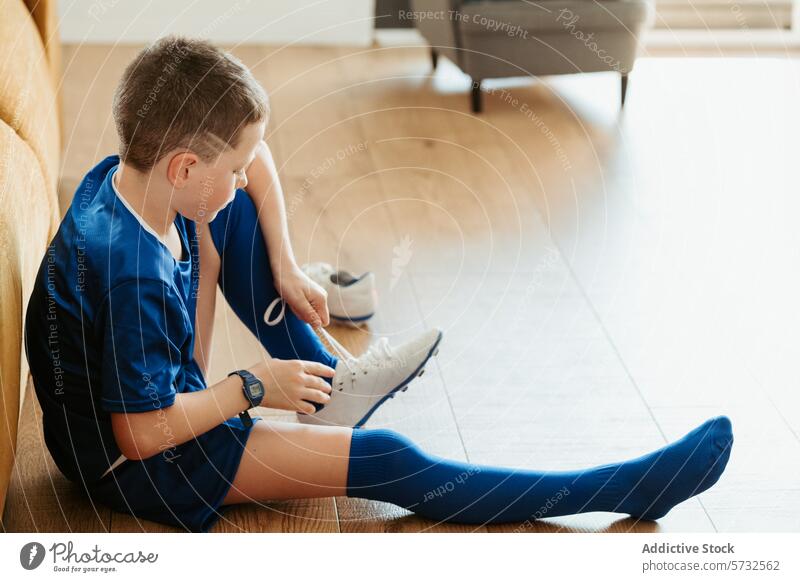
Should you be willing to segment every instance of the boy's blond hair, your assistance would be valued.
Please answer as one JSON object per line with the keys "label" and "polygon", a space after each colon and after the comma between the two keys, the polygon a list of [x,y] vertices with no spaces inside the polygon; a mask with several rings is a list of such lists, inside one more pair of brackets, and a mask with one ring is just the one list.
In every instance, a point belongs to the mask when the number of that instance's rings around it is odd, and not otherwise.
{"label": "boy's blond hair", "polygon": [[160,39],[145,49],[126,68],[114,95],[113,113],[120,141],[120,156],[125,163],[141,171],[150,170],[164,155],[177,148],[186,148],[196,153],[207,163],[225,150],[237,146],[241,130],[249,124],[266,120],[269,112],[267,94],[245,66],[229,53],[201,40],[171,36]]}

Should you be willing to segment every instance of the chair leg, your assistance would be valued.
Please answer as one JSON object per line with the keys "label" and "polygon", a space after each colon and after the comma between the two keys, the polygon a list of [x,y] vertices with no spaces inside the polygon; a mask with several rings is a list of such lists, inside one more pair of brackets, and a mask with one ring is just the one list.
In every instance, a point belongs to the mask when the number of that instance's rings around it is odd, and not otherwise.
{"label": "chair leg", "polygon": [[436,50],[437,49],[431,48],[430,52],[432,67],[432,71],[436,71],[438,63],[439,57],[438,51]]}
{"label": "chair leg", "polygon": [[481,80],[474,80],[472,84],[471,93],[471,105],[473,113],[478,113],[482,112],[482,103]]}
{"label": "chair leg", "polygon": [[621,73],[621,108],[624,107],[625,102],[628,83],[628,73]]}

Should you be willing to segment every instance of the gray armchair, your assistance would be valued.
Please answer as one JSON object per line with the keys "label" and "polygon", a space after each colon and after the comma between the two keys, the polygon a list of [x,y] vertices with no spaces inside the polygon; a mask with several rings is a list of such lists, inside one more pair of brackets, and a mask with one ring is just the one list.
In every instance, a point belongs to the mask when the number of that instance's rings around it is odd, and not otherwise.
{"label": "gray armchair", "polygon": [[641,32],[653,15],[651,0],[504,0],[500,1],[474,0],[411,0],[416,28],[431,46],[431,56],[434,70],[440,55],[446,56],[472,78],[472,110],[479,113],[482,109],[481,84],[484,79],[503,77],[615,71],[621,75],[621,104],[624,105],[628,78],[634,64]]}

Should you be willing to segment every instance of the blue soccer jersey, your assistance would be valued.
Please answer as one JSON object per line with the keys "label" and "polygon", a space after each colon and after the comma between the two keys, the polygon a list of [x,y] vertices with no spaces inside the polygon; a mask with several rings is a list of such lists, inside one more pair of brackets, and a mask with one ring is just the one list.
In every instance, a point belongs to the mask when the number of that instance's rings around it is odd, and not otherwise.
{"label": "blue soccer jersey", "polygon": [[[199,274],[198,248],[194,223],[179,215],[175,221],[184,253],[179,261],[115,190],[113,179],[120,158],[111,155],[91,170],[82,181],[39,270],[26,315],[26,350],[38,398],[42,407],[45,441],[58,467],[70,479],[83,485],[88,492],[114,508],[197,531],[207,529],[217,518],[217,510],[234,477],[249,431],[235,418],[184,444],[176,444],[143,461],[122,460],[112,432],[110,412],[137,413],[158,410],[173,405],[177,394],[206,388],[202,373],[193,357],[195,312]],[[169,427],[164,421],[165,441],[169,442]]]}

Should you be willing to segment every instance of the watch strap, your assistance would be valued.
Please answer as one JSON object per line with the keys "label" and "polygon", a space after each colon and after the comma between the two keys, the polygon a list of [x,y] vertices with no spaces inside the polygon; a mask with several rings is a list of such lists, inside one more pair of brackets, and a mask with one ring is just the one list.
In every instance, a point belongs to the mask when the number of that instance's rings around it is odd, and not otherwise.
{"label": "watch strap", "polygon": [[239,412],[239,416],[245,428],[249,428],[253,426],[253,422],[252,418],[249,413],[249,409]]}

